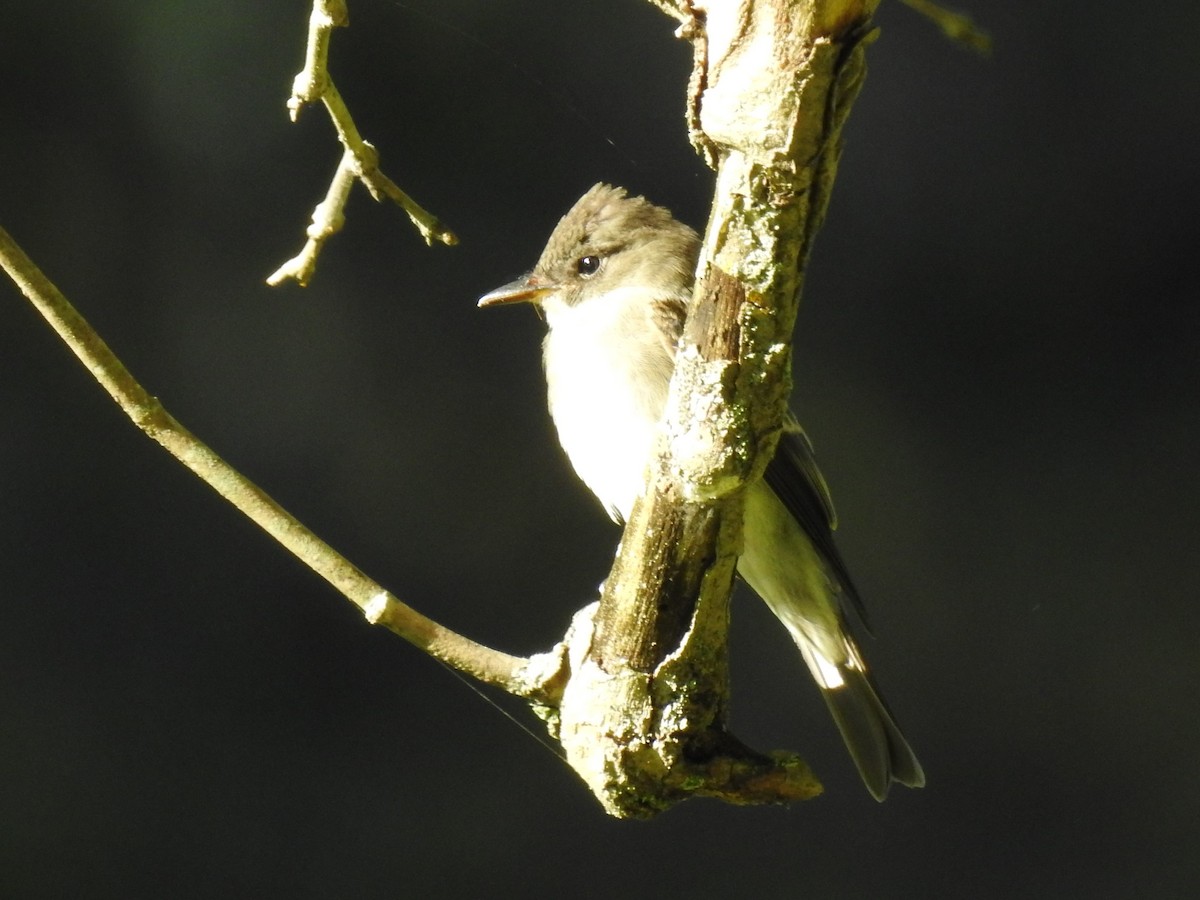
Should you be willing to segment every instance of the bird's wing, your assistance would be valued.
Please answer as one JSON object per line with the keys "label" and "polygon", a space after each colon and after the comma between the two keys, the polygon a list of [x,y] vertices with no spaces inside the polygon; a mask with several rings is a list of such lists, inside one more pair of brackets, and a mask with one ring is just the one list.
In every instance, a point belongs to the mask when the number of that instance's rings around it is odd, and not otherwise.
{"label": "bird's wing", "polygon": [[843,560],[833,540],[832,530],[836,528],[837,518],[827,485],[817,465],[811,444],[798,422],[789,414],[774,457],[767,467],[764,479],[803,529],[823,558],[840,587],[843,601],[852,608],[863,625],[870,631],[863,605]]}

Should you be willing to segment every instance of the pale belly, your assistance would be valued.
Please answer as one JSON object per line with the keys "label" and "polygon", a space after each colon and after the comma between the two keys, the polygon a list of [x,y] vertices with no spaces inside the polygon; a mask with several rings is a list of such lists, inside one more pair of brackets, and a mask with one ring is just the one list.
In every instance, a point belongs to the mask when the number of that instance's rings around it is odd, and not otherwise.
{"label": "pale belly", "polygon": [[647,323],[617,304],[591,303],[565,317],[547,317],[552,327],[544,347],[550,411],[561,443],[578,475],[614,518],[627,519],[644,486],[646,468],[651,457],[665,403],[673,365],[673,347],[654,335]]}

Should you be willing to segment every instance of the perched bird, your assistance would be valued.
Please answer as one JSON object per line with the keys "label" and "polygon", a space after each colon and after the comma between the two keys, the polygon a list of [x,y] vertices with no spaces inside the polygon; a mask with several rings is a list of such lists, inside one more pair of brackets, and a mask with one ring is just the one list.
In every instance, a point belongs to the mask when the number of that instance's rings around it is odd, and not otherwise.
{"label": "perched bird", "polygon": [[[540,309],[548,327],[543,348],[549,407],[561,444],[578,475],[617,522],[626,520],[645,484],[646,472],[667,398],[677,345],[693,286],[700,244],[697,234],[664,209],[609,185],[597,184],[559,221],[535,267],[526,275],[479,298],[479,307],[530,301]],[[748,486],[745,499],[744,546],[737,570],[789,631],[825,700],[867,788],[876,799],[884,800],[892,781],[917,788],[925,783],[922,769],[870,677],[860,649],[846,626],[845,606],[859,604],[856,592],[832,538],[835,516],[827,488],[803,432],[791,417],[763,480]]]}

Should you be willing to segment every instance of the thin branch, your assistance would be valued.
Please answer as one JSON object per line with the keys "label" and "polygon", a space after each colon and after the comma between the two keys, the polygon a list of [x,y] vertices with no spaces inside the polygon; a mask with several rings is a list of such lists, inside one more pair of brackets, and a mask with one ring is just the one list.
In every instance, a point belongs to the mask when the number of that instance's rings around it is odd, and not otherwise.
{"label": "thin branch", "polygon": [[901,0],[910,8],[929,19],[940,28],[947,37],[985,56],[991,53],[992,46],[990,36],[984,31],[978,28],[967,15],[955,12],[928,0]]}
{"label": "thin branch", "polygon": [[458,237],[434,215],[423,208],[380,170],[378,150],[362,137],[328,71],[328,54],[332,30],[349,24],[346,0],[314,0],[310,21],[304,68],[294,79],[292,93],[287,102],[290,118],[295,122],[304,106],[321,101],[334,123],[344,152],[325,198],[314,210],[303,249],[268,277],[267,283],[275,286],[290,278],[304,286],[312,278],[318,255],[325,242],[342,228],[345,220],[344,209],[353,182],[360,179],[376,200],[389,199],[405,210],[427,244],[437,241],[450,246],[458,243]]}
{"label": "thin branch", "polygon": [[307,286],[315,269],[317,257],[326,240],[342,229],[345,220],[344,207],[356,177],[353,154],[346,150],[341,158],[325,199],[315,207],[309,227],[306,231],[307,241],[299,254],[286,262],[266,279],[268,285],[277,286],[289,277],[303,286]]}
{"label": "thin branch", "polygon": [[95,378],[137,426],[356,605],[371,623],[383,626],[438,659],[485,682],[539,703],[557,703],[562,675],[554,662],[561,654],[544,654],[527,659],[506,654],[476,643],[431,620],[404,604],[330,547],[251,481],[245,478],[170,415],[157,400],[139,384],[90,325],[26,255],[6,231],[0,227],[0,265]]}

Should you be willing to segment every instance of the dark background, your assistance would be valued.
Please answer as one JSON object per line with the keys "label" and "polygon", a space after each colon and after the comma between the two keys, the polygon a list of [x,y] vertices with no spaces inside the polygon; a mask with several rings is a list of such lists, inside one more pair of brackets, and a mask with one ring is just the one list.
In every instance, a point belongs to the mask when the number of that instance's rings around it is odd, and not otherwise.
{"label": "dark background", "polygon": [[[734,728],[755,746],[801,749],[827,784],[825,797],[787,810],[691,801],[647,824],[609,820],[568,768],[448,672],[362,616],[132,427],[10,285],[0,288],[0,889],[2,897],[434,896],[1183,897],[1200,886],[1200,630],[1197,626],[1197,289],[1195,231],[1200,103],[1195,55],[1196,5],[1063,4],[963,3],[996,39],[994,58],[980,61],[889,0],[805,294],[796,340],[796,400],[840,505],[842,545],[879,634],[867,651],[928,772],[929,786],[876,805],[861,786],[788,638],[753,597],[739,597],[733,626]],[[332,70],[365,135],[382,149],[385,170],[460,232],[461,247],[425,249],[401,213],[354,192],[347,229],[326,248],[312,287],[268,289],[262,279],[295,250],[339,153],[322,110],[289,124],[283,104],[301,59],[308,8],[302,0],[5,4],[0,31],[0,219],[173,413],[356,563],[424,612],[476,638],[519,654],[548,648],[605,574],[618,535],[564,463],[545,412],[538,349],[542,327],[530,310],[476,311],[475,297],[529,267],[558,216],[597,179],[622,183],[702,226],[711,179],[687,147],[682,109],[690,53],[661,13],[640,2],[354,0],[351,28],[335,35]]]}

